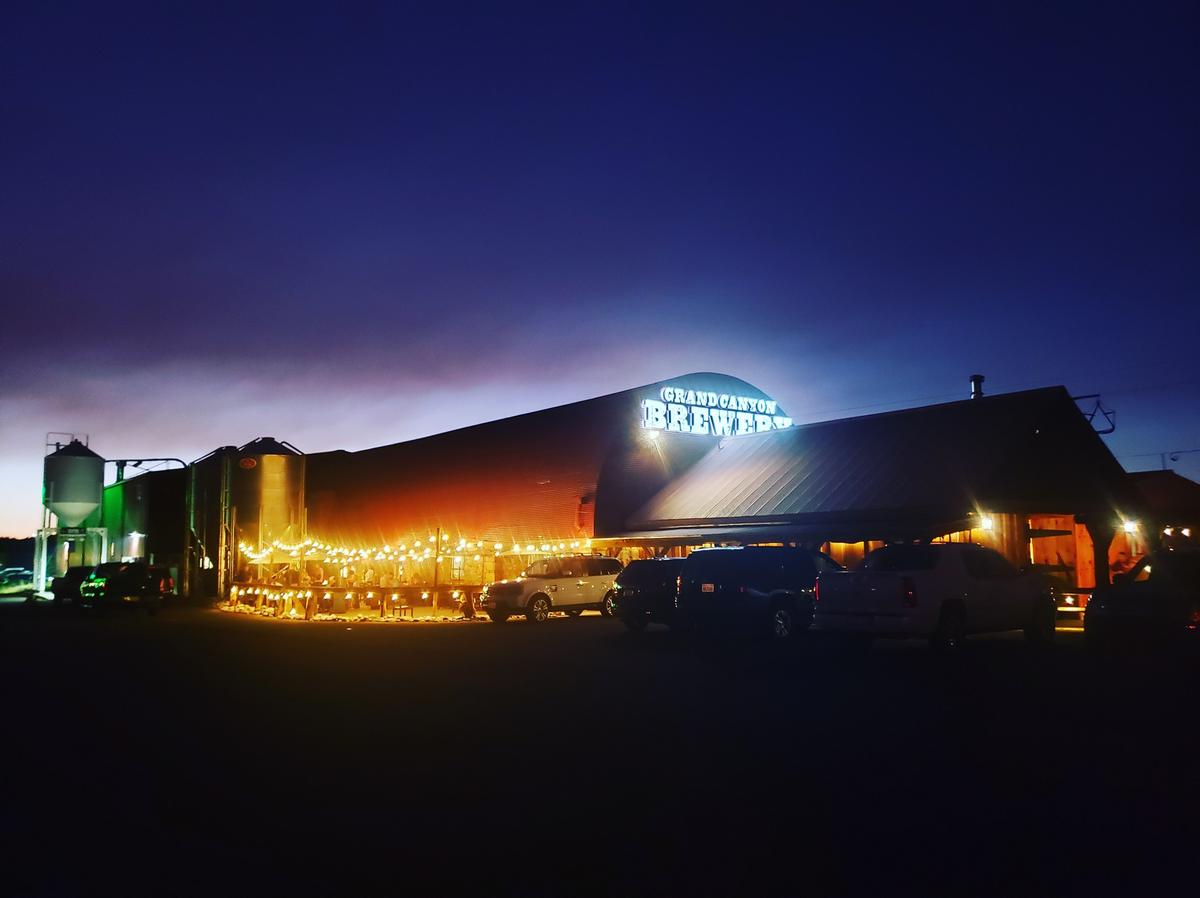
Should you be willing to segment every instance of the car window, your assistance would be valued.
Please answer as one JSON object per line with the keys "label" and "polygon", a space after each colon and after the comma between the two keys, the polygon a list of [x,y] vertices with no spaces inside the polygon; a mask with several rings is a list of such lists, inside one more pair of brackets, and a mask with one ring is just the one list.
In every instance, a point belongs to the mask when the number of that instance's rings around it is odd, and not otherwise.
{"label": "car window", "polygon": [[[795,584],[797,574],[789,576],[785,569],[785,554],[799,557],[797,564],[812,564],[805,554],[772,547],[751,547],[742,549],[725,549],[703,550],[692,553],[686,561],[684,569],[687,577],[703,581],[720,581],[735,585],[744,585],[760,590],[769,590]],[[815,569],[809,576],[815,577]]]}
{"label": "car window", "polygon": [[740,554],[741,550],[723,549],[694,551],[686,560],[685,569],[689,576],[700,578],[711,578],[721,574],[730,572],[734,566],[736,556]]}
{"label": "car window", "polygon": [[807,553],[795,552],[789,552],[784,557],[784,574],[790,586],[811,586],[815,580],[818,573],[818,569],[812,556]]}
{"label": "car window", "polygon": [[684,571],[687,576],[708,581],[728,574],[733,568],[734,560],[737,550],[713,549],[715,550],[702,550],[694,552],[688,556],[685,562]]}
{"label": "car window", "polygon": [[819,553],[814,556],[814,560],[818,573],[829,573],[844,570],[844,567],[823,553]]}
{"label": "car window", "polygon": [[600,556],[590,556],[586,559],[587,563],[587,571],[589,576],[599,576],[601,575],[610,576],[621,572],[622,566],[619,559],[611,558]]}
{"label": "car window", "polygon": [[1160,572],[1176,586],[1193,589],[1200,589],[1200,554],[1173,552],[1160,555],[1155,561],[1156,569]]}
{"label": "car window", "polygon": [[734,553],[735,580],[738,585],[746,585],[762,591],[767,591],[811,583],[815,578],[815,570],[809,557],[805,554],[779,549],[775,547],[759,548],[750,547]]}
{"label": "car window", "polygon": [[859,569],[866,571],[894,572],[909,571],[927,571],[935,568],[939,557],[939,550],[929,546],[895,545],[883,547],[872,552],[862,561]]}
{"label": "car window", "polygon": [[575,556],[571,556],[552,560],[557,562],[558,572],[551,576],[568,577],[579,577],[585,574],[583,559]]}
{"label": "car window", "polygon": [[650,561],[634,561],[625,567],[618,579],[622,585],[633,584],[643,584],[652,582],[657,578],[655,573],[656,567],[656,562]]}
{"label": "car window", "polygon": [[1003,556],[992,550],[981,548],[974,548],[965,551],[963,555],[964,565],[969,576],[975,579],[988,580],[995,580],[1012,578],[1017,576],[1018,572]]}
{"label": "car window", "polygon": [[786,574],[782,558],[776,557],[745,557],[745,563],[739,566],[737,580],[739,584],[749,586],[759,590],[766,591],[779,587],[793,579]]}
{"label": "car window", "polygon": [[1175,552],[1164,552],[1159,555],[1148,555],[1138,561],[1129,572],[1129,579],[1136,583],[1143,583],[1149,581],[1156,583],[1168,583],[1172,586],[1194,589],[1200,589],[1200,556]]}
{"label": "car window", "polygon": [[617,582],[623,585],[644,585],[673,582],[682,567],[683,559],[672,559],[654,560],[636,560],[632,562],[622,570],[617,578]]}
{"label": "car window", "polygon": [[530,563],[526,568],[522,575],[522,577],[543,579],[557,576],[558,567],[555,559],[544,558]]}
{"label": "car window", "polygon": [[1135,565],[1128,573],[1128,579],[1134,582],[1145,582],[1150,580],[1153,572],[1153,563],[1154,559],[1150,556],[1146,556],[1139,560]]}

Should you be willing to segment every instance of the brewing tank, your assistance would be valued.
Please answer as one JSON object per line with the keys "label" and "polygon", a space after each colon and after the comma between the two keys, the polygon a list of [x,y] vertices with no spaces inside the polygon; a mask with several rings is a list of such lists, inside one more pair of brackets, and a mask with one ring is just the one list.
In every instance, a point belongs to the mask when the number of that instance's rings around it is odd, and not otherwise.
{"label": "brewing tank", "polygon": [[101,505],[103,494],[104,459],[78,440],[72,440],[44,458],[43,503],[57,518],[60,527],[78,527]]}
{"label": "brewing tank", "polygon": [[304,540],[305,522],[305,457],[288,444],[269,437],[261,437],[239,448],[233,471],[231,497],[235,512],[238,541],[252,546],[265,548],[277,540],[283,544],[295,544]]}

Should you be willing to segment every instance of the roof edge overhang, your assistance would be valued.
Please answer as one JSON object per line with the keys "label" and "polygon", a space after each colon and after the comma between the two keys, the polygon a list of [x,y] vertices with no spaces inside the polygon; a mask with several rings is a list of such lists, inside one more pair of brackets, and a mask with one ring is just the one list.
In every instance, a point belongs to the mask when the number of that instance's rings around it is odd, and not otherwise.
{"label": "roof edge overhang", "polygon": [[768,399],[772,396],[756,385],[738,376],[715,371],[694,371],[670,376],[653,382],[637,385],[616,391],[556,405],[520,412],[431,433],[427,433],[386,444],[348,451],[351,455],[355,455],[456,436],[486,428],[519,422],[525,419],[532,420],[592,405],[598,406],[626,398],[632,399],[647,390],[669,386],[672,382],[711,378],[730,382]]}
{"label": "roof edge overhang", "polygon": [[710,520],[639,522],[625,533],[595,538],[594,541],[690,544],[689,542],[746,539],[782,541],[814,541],[851,542],[895,538],[924,538],[972,528],[973,523],[969,513],[932,509],[920,510],[907,509],[899,512],[854,515],[838,514],[810,515],[769,519],[753,518]]}
{"label": "roof edge overhang", "polygon": [[769,517],[753,516],[730,517],[717,519],[703,518],[660,520],[633,520],[628,523],[631,530],[666,530],[683,528],[741,526],[827,526],[865,521],[896,522],[928,520],[965,520],[971,510],[928,506],[896,509],[881,509],[788,515],[777,515]]}

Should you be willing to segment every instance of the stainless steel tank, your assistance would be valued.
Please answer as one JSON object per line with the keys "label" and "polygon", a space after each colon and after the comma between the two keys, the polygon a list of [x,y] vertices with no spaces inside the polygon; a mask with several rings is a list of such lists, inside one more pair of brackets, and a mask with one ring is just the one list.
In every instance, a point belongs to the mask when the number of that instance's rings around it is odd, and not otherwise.
{"label": "stainless steel tank", "polygon": [[237,533],[237,541],[255,547],[268,547],[276,540],[287,545],[293,545],[303,541],[305,534],[305,458],[294,447],[269,437],[262,437],[240,448],[234,463],[231,494]]}
{"label": "stainless steel tank", "polygon": [[101,505],[103,494],[104,459],[77,440],[73,440],[44,458],[43,503],[57,518],[59,527],[78,527]]}

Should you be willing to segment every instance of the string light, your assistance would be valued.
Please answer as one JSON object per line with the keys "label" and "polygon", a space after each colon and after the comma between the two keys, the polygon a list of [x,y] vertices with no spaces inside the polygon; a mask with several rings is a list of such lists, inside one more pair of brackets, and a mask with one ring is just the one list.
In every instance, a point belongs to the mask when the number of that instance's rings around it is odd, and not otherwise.
{"label": "string light", "polygon": [[[354,565],[383,561],[395,563],[401,568],[408,562],[418,563],[428,561],[439,564],[452,558],[456,565],[464,562],[463,549],[483,549],[484,540],[472,540],[459,536],[454,544],[449,534],[442,535],[440,541],[436,535],[430,533],[427,546],[418,538],[394,544],[388,543],[373,547],[351,547],[313,538],[291,543],[277,539],[258,547],[243,541],[236,545],[243,558],[254,564],[292,564],[296,561],[334,564],[342,577],[350,577]],[[591,547],[592,539],[521,544],[513,543],[507,550],[502,542],[492,543],[493,558],[540,555]],[[265,587],[235,586],[230,589],[230,600],[236,602],[239,596],[248,601],[251,595],[270,602],[285,600],[313,598],[313,591],[277,591]],[[470,560],[482,565],[484,556],[475,553]],[[353,601],[355,592],[344,592],[345,601]],[[333,597],[333,592],[322,592],[322,598],[327,601]],[[365,594],[368,601],[376,597],[372,591]],[[429,599],[429,592],[422,592],[422,599]],[[392,593],[392,601],[398,600],[398,594]]]}

